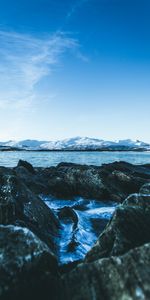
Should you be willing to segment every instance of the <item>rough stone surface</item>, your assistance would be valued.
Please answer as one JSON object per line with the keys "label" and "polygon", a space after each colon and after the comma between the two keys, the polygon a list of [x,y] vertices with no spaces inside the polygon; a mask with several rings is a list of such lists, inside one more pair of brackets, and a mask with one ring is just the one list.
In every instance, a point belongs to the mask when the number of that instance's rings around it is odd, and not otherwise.
{"label": "rough stone surface", "polygon": [[43,177],[43,181],[45,177],[47,182],[49,192],[59,197],[63,197],[82,196],[86,198],[105,199],[112,200],[120,202],[124,200],[128,195],[132,193],[139,192],[139,190],[144,183],[150,182],[150,165],[140,166],[135,166],[131,164],[123,162],[117,162],[107,165],[103,165],[99,167],[93,166],[80,165],[68,163],[62,163],[55,167],[49,168],[39,171],[39,176]]}
{"label": "rough stone surface", "polygon": [[66,293],[64,299],[69,300],[146,300],[150,299],[150,244],[146,244],[142,246],[129,251],[128,253],[122,256],[100,259],[92,263],[88,263],[80,264],[76,269],[69,273],[63,276],[64,286]]}
{"label": "rough stone surface", "polygon": [[32,173],[30,174],[35,174],[35,171],[32,165],[28,162],[23,160],[19,160],[17,167],[23,167],[28,170],[28,172]]}
{"label": "rough stone surface", "polygon": [[144,184],[141,188],[139,192],[141,194],[150,195],[150,183],[146,183],[148,184]]}
{"label": "rough stone surface", "polygon": [[26,227],[30,229],[45,242],[52,248],[54,249],[54,237],[58,234],[59,222],[53,213],[42,200],[29,190],[25,184],[21,180],[17,178],[17,176],[11,174],[7,175],[5,173],[0,175],[0,223],[6,225],[10,224],[14,224]]}
{"label": "rough stone surface", "polygon": [[[0,246],[0,300],[40,299],[63,300],[150,300],[150,286],[149,281],[150,273],[150,165],[136,166],[123,162],[114,163],[97,167],[62,163],[55,167],[43,169],[39,168],[34,169],[31,165],[21,160],[17,167],[13,169],[0,167],[0,225]],[[60,223],[53,213],[38,196],[40,193],[50,193],[58,197],[67,198],[79,196],[104,200],[114,200],[122,203],[117,208],[112,218],[100,236],[97,242],[87,255],[84,261],[76,266],[77,262],[59,268],[53,252],[56,253],[55,244],[58,237]],[[76,230],[78,220],[74,210],[67,207],[58,214],[60,218],[70,218],[73,224],[73,229]],[[70,244],[71,248],[75,246],[74,238]],[[64,274],[60,277],[59,273]]]}
{"label": "rough stone surface", "polygon": [[150,184],[146,184],[140,188],[140,194],[131,194],[117,209],[108,225],[106,227],[95,245],[87,255],[84,262],[80,264],[71,272],[63,276],[63,281],[65,293],[64,299],[70,300],[149,300],[150,298],[150,214]]}
{"label": "rough stone surface", "polygon": [[[7,300],[32,299],[50,299],[49,296],[51,294],[53,299],[57,299],[58,293],[57,294],[58,271],[57,262],[55,257],[45,243],[41,242],[33,233],[26,228],[23,228],[11,225],[5,226],[1,225],[0,228],[0,299],[3,300],[9,299]],[[48,296],[46,293],[46,289],[49,294]]]}
{"label": "rough stone surface", "polygon": [[150,195],[143,194],[133,194],[128,197],[116,210],[112,218],[100,236],[97,242],[93,248],[89,252],[86,257],[86,261],[90,262],[97,259],[114,255],[119,255],[124,253],[133,248],[141,245],[147,242],[150,242]]}
{"label": "rough stone surface", "polygon": [[26,186],[33,192],[37,194],[43,193],[48,194],[52,194],[61,198],[68,198],[76,196],[82,196],[86,198],[91,198],[107,200],[112,200],[122,202],[129,194],[138,192],[142,185],[146,183],[150,183],[150,165],[137,166],[124,162],[117,162],[109,164],[105,164],[99,167],[95,166],[80,165],[71,163],[60,163],[57,167],[43,168],[34,168],[27,162],[20,160],[17,166],[11,172],[23,181]]}
{"label": "rough stone surface", "polygon": [[42,176],[41,171],[36,171],[34,168],[34,172],[29,171],[27,167],[26,168],[24,163],[24,165],[20,164],[15,168],[13,169],[14,173],[30,190],[38,195],[41,193],[48,193],[48,190],[47,181],[46,177]]}

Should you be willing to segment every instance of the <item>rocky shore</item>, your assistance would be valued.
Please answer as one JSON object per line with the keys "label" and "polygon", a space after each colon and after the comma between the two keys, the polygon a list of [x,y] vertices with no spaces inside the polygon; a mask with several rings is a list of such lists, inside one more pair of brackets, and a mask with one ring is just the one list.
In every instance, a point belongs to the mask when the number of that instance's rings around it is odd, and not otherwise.
{"label": "rocky shore", "polygon": [[[34,299],[87,300],[115,300],[150,299],[150,286],[149,282],[150,274],[150,165],[138,166],[123,162],[117,162],[99,167],[62,163],[56,167],[44,168],[34,168],[28,163],[20,160],[16,168],[0,168],[0,294],[0,300]],[[60,219],[66,217],[74,221],[74,229],[79,221],[73,210],[67,208],[62,210],[58,218],[53,212],[43,201],[40,197],[41,193],[67,199],[78,196],[106,201],[116,201],[118,205],[111,219],[99,237],[97,242],[87,254],[85,260],[64,266],[59,266],[56,241],[59,237]]]}

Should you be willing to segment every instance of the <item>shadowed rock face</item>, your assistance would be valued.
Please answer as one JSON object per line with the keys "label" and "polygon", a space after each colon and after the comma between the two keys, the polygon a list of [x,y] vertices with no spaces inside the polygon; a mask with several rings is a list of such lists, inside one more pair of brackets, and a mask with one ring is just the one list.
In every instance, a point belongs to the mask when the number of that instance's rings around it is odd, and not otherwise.
{"label": "shadowed rock face", "polygon": [[57,293],[58,271],[57,262],[55,257],[46,244],[39,240],[32,232],[27,229],[11,225],[5,226],[0,225],[0,230],[0,298],[1,300],[6,299],[10,300],[11,299],[42,299],[42,295],[45,299],[49,299],[49,295],[46,296],[45,289],[52,295],[53,299],[57,299]]}
{"label": "shadowed rock face", "polygon": [[[150,299],[150,287],[149,283],[150,273],[150,202],[150,185],[146,184],[140,189],[140,193],[129,196],[117,210],[114,214],[110,222],[106,227],[95,245],[87,255],[84,262],[77,267],[71,272],[63,276],[64,289],[66,293],[65,295],[65,299],[80,300],[84,299],[89,300],[96,300],[100,299],[105,300],[114,300],[118,299],[137,300]],[[135,249],[135,247],[141,245],[141,247]]]}
{"label": "shadowed rock face", "polygon": [[78,224],[78,217],[74,209],[69,207],[65,207],[61,209],[58,214],[60,219],[66,218],[67,219],[71,219],[73,223],[73,229],[75,230],[77,228]]}
{"label": "shadowed rock face", "polygon": [[64,284],[64,288],[66,292],[64,299],[68,300],[72,299],[73,300],[117,300],[135,300],[150,299],[150,287],[149,283],[150,273],[150,244],[146,244],[138,248],[136,248],[121,256],[106,258],[97,260],[91,263],[87,263],[81,264],[74,270],[63,277]]}
{"label": "shadowed rock face", "polygon": [[[20,162],[16,168],[12,169],[0,167],[0,267],[0,300],[40,299],[81,300],[150,300],[150,287],[149,283],[150,271],[150,165],[140,166],[135,166],[123,162],[106,165],[99,167],[70,164],[60,164],[56,167],[44,169],[40,168],[34,170],[32,166],[25,162]],[[90,250],[83,262],[70,272],[72,266],[68,266],[68,273],[60,277],[56,259],[53,253],[55,249],[55,238],[57,238],[60,224],[57,218],[38,196],[39,193],[51,193],[58,196],[68,197],[80,195],[84,197],[122,202],[118,207],[111,220],[102,233],[94,247]],[[74,211],[67,208],[59,214],[64,218],[68,217],[73,221],[75,231],[78,221]],[[75,239],[70,246],[75,248]]]}
{"label": "shadowed rock face", "polygon": [[49,180],[49,184],[50,190],[59,195],[60,194],[68,196],[73,195],[80,195],[87,198],[103,199],[107,199],[117,201],[121,201],[125,199],[130,193],[138,192],[140,187],[145,183],[150,181],[150,167],[136,166],[123,162],[119,162],[101,166],[101,167],[88,166],[84,166],[72,164],[60,164],[55,168],[51,172]]}
{"label": "shadowed rock face", "polygon": [[23,182],[10,172],[9,176],[4,170],[3,174],[0,174],[0,223],[5,225],[12,224],[21,226],[26,227],[30,229],[45,242],[51,247],[51,249],[55,250],[54,237],[57,236],[59,227],[59,222],[51,210],[45,205],[43,201],[32,192],[29,189]]}
{"label": "shadowed rock face", "polygon": [[149,231],[150,225],[150,184],[143,186],[140,191],[144,192],[146,189],[147,193],[149,188],[149,194],[134,194],[130,195],[116,210],[111,220],[102,233],[99,238],[96,244],[86,256],[86,261],[89,262],[97,259],[114,255],[119,255],[124,253],[133,248],[141,245],[147,242],[150,242],[150,229]]}
{"label": "shadowed rock face", "polygon": [[17,167],[24,167],[29,173],[34,174],[35,174],[35,171],[32,165],[26,161],[22,160],[19,160]]}
{"label": "shadowed rock face", "polygon": [[101,167],[81,165],[66,163],[62,163],[55,167],[48,168],[44,169],[38,168],[33,176],[23,167],[18,166],[15,171],[20,178],[23,179],[27,186],[33,191],[37,193],[51,193],[57,197],[64,198],[68,198],[76,196],[81,196],[85,198],[90,198],[108,200],[112,200],[122,202],[129,194],[133,193],[138,192],[141,186],[145,183],[150,182],[150,165],[140,166],[135,166],[128,163],[122,162],[118,162],[110,164],[101,166]]}

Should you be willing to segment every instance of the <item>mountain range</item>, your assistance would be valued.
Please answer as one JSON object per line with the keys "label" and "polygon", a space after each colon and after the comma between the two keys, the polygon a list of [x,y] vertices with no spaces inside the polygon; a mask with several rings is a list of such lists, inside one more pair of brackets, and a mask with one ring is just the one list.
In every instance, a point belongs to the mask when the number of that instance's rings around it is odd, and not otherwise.
{"label": "mountain range", "polygon": [[124,140],[108,141],[100,139],[85,137],[76,137],[68,139],[53,141],[48,141],[30,140],[30,139],[19,141],[14,141],[12,140],[4,142],[0,142],[0,150],[30,150],[39,151],[56,150],[61,151],[59,150],[68,151],[70,150],[75,151],[86,151],[90,150],[97,151],[131,151],[146,151],[150,150],[150,144],[138,140],[134,140],[128,139]]}

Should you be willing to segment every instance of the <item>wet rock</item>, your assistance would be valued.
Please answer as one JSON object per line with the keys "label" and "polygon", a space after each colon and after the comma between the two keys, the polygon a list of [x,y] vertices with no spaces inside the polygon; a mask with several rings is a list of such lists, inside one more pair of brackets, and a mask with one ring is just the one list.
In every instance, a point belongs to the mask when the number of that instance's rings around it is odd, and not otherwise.
{"label": "wet rock", "polygon": [[150,273],[150,244],[146,244],[138,248],[131,250],[127,253],[122,256],[99,259],[91,263],[84,263],[80,264],[71,272],[63,276],[65,295],[64,299],[67,300],[84,300],[82,299],[91,300],[107,300],[105,299],[114,300],[137,300],[150,299],[150,287],[149,283]]}
{"label": "wet rock", "polygon": [[24,161],[20,161],[17,166],[14,170],[15,174],[36,194],[42,193],[47,194],[52,194],[57,197],[64,198],[68,198],[76,196],[81,196],[85,198],[101,199],[106,200],[112,200],[120,202],[124,200],[129,194],[133,193],[138,192],[142,185],[150,182],[150,165],[137,166],[124,162],[117,162],[109,164],[105,164],[99,167],[95,166],[81,165],[70,163],[60,163],[57,167],[43,168],[38,168],[34,169],[31,165]]}
{"label": "wet rock", "polygon": [[92,220],[91,218],[91,223],[95,233],[97,234],[97,237],[102,231],[103,233],[103,231],[108,223],[108,219],[104,218],[99,218],[101,219],[97,218],[93,218]]}
{"label": "wet rock", "polygon": [[23,221],[23,226],[25,226],[34,232],[38,237],[49,245],[54,250],[54,240],[58,233],[59,225],[59,221],[53,213],[42,200],[38,197],[25,186],[16,176],[12,175],[1,175],[0,178],[1,185],[0,188],[0,223],[5,225],[10,224],[21,224]]}
{"label": "wet rock", "polygon": [[58,214],[59,218],[62,219],[64,218],[68,220],[69,220],[70,218],[73,223],[73,230],[75,230],[77,228],[78,224],[78,218],[77,214],[74,209],[73,209],[69,207],[65,207],[61,209],[60,210]]}
{"label": "wet rock", "polygon": [[67,250],[68,252],[72,252],[75,251],[76,247],[80,246],[79,245],[79,243],[76,239],[75,233],[74,232],[71,240],[68,245]]}
{"label": "wet rock", "polygon": [[23,160],[19,160],[17,167],[24,167],[26,170],[32,174],[35,174],[35,170],[32,165],[28,162]]}
{"label": "wet rock", "polygon": [[47,178],[47,181],[49,192],[53,194],[58,197],[69,198],[75,196],[81,196],[85,198],[91,198],[107,200],[112,200],[120,202],[124,200],[129,194],[133,193],[138,192],[142,185],[146,183],[150,182],[150,165],[140,166],[136,166],[128,163],[122,162],[117,162],[107,165],[103,165],[99,167],[93,166],[80,165],[68,163],[62,163],[55,167],[45,169],[40,171],[43,178]]}
{"label": "wet rock", "polygon": [[47,193],[48,190],[47,185],[46,179],[42,178],[44,177],[39,176],[39,172],[37,172],[33,169],[34,170],[33,172],[29,171],[26,167],[19,164],[18,165],[18,166],[13,169],[14,171],[14,173],[30,190],[38,195],[43,193]]}
{"label": "wet rock", "polygon": [[[97,259],[114,255],[118,255],[123,254],[133,248],[141,245],[147,242],[150,242],[150,230],[149,232],[150,224],[150,195],[144,194],[138,193],[140,194],[133,194],[128,197],[116,210],[112,218],[100,236],[97,242],[93,248],[89,252],[86,257],[87,262],[93,261]],[[145,190],[144,186],[141,191]]]}
{"label": "wet rock", "polygon": [[150,287],[149,283],[150,269],[150,196],[149,189],[150,191],[150,184],[146,184],[140,188],[140,194],[133,194],[127,197],[123,204],[118,207],[111,220],[100,236],[96,244],[86,256],[85,261],[77,266],[73,271],[63,276],[64,286],[66,293],[64,299],[71,300],[91,299],[96,300],[100,299],[104,300],[106,299],[110,300],[123,299],[134,300],[141,299],[141,300],[150,298]]}
{"label": "wet rock", "polygon": [[63,274],[68,273],[74,269],[77,265],[83,261],[81,260],[74,260],[76,261],[66,263],[59,266],[59,270],[60,274]]}
{"label": "wet rock", "polygon": [[62,196],[65,197],[70,197],[80,195],[86,197],[94,197],[92,198],[102,197],[105,191],[105,188],[99,175],[95,168],[95,167],[84,166],[72,164],[59,164],[55,169],[51,170],[51,172],[48,183],[50,191],[56,194],[60,197]]}
{"label": "wet rock", "polygon": [[[150,165],[136,166],[122,162],[105,165],[98,167],[62,163],[55,167],[45,169],[39,168],[34,170],[25,162],[21,163],[14,169],[0,167],[0,223],[5,226],[0,225],[0,259],[2,263],[0,267],[1,280],[0,285],[1,300],[15,299],[43,299],[78,300],[100,300],[111,300],[150,299],[149,277],[150,273],[150,244],[143,245],[150,242]],[[52,252],[56,253],[55,242],[58,237],[60,226],[59,220],[37,195],[42,192],[49,193],[62,197],[80,196],[104,200],[113,200],[121,202],[125,199],[122,205],[118,206],[112,218],[100,236],[96,244],[88,253],[83,263],[76,266],[77,262],[60,268],[61,273],[66,273],[60,280],[56,259]],[[67,251],[73,251],[77,246],[76,235],[78,228],[78,218],[73,208],[66,207],[58,212],[61,219],[69,219],[73,224],[73,230]],[[93,222],[93,227],[97,228],[98,224]],[[69,272],[75,267],[74,271]]]}
{"label": "wet rock", "polygon": [[51,294],[51,299],[58,299],[58,270],[57,261],[55,257],[46,244],[41,241],[30,231],[26,228],[17,227],[12,225],[4,226],[0,225],[0,300],[9,300],[13,299],[17,300],[22,299],[49,299]]}
{"label": "wet rock", "polygon": [[96,244],[88,253],[83,263],[79,264],[73,271],[63,276],[65,295],[64,300],[80,300],[84,299],[89,300],[107,300],[125,299],[130,300],[141,300],[150,298],[150,287],[149,283],[150,269],[150,203],[149,184],[145,184],[140,190],[140,194],[131,194],[116,210],[112,218],[100,236]]}
{"label": "wet rock", "polygon": [[78,225],[79,219],[78,221],[78,216],[74,209],[69,207],[65,207],[61,209],[60,210],[58,213],[59,219],[63,220],[68,223],[68,221],[71,221],[73,225],[72,226],[72,232],[68,246],[66,250],[69,252],[73,252],[79,244],[79,243],[76,238],[76,235],[78,231]]}
{"label": "wet rock", "polygon": [[148,184],[143,185],[140,190],[139,193],[142,194],[150,195],[150,183],[146,183]]}

